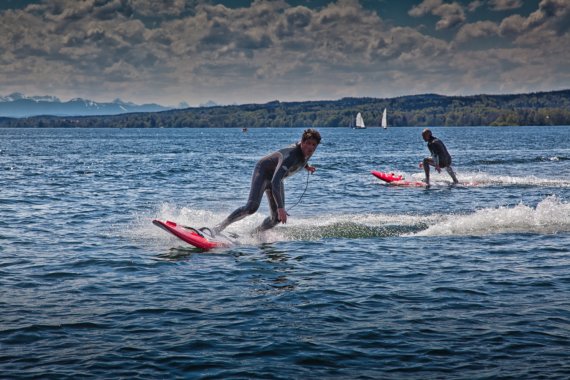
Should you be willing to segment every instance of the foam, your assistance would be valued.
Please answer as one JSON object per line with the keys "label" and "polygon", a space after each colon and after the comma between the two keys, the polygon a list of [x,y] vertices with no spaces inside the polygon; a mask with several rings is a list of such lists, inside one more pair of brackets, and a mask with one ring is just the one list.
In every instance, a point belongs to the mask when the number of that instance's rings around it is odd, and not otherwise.
{"label": "foam", "polygon": [[442,221],[430,226],[426,230],[418,232],[414,236],[476,236],[506,233],[520,233],[553,234],[563,232],[570,232],[570,204],[564,202],[555,196],[550,196],[538,203],[535,208],[521,203],[513,207],[484,208],[468,215],[450,215],[444,216]]}
{"label": "foam", "polygon": [[[468,214],[440,214],[422,215],[373,213],[336,215],[326,214],[313,217],[300,217],[290,218],[286,224],[260,234],[251,233],[267,217],[263,212],[259,212],[233,224],[227,228],[225,232],[239,234],[238,242],[244,245],[256,245],[284,241],[313,241],[329,238],[338,238],[359,239],[364,238],[438,236],[479,236],[509,233],[552,234],[570,232],[570,204],[552,195],[542,200],[534,207],[522,203],[508,207],[484,208]],[[181,207],[168,203],[162,203],[154,213],[145,215],[137,215],[126,233],[133,239],[154,242],[158,247],[179,242],[175,238],[151,224],[152,219],[170,220],[196,227],[213,226],[228,215],[186,207]]]}
{"label": "foam", "polygon": [[[515,176],[495,175],[482,172],[468,172],[458,171],[457,176],[461,184],[465,186],[475,186],[479,187],[498,186],[526,186],[551,187],[570,188],[570,180],[557,178],[543,178],[533,175],[528,175],[523,177]],[[430,173],[430,178],[432,185],[451,184],[451,179],[444,169],[440,174],[433,170]],[[415,173],[411,174],[403,173],[397,173],[402,175],[406,178],[418,181],[422,181],[424,177],[424,173]]]}

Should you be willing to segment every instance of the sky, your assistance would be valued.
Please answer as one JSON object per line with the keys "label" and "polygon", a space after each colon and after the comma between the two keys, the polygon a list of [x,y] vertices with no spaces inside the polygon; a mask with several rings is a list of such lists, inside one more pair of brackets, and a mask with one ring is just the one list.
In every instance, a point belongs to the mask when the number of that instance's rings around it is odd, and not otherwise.
{"label": "sky", "polygon": [[111,101],[117,98],[139,104],[148,103],[175,106],[183,103],[196,107],[210,101],[220,104],[265,103],[271,101],[335,100],[347,97],[391,98],[399,96],[432,93],[448,95],[503,94],[570,89],[570,0],[234,0],[218,1],[196,0],[0,0],[0,97],[16,92],[31,96],[54,95],[65,101],[77,97],[98,101]]}

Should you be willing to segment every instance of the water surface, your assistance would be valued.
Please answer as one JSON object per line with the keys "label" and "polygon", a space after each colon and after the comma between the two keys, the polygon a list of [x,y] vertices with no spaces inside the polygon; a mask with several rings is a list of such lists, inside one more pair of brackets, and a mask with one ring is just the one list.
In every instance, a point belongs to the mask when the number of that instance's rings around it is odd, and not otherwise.
{"label": "water surface", "polygon": [[566,141],[570,127],[432,128],[450,149],[462,186],[452,187],[446,173],[433,176],[431,189],[389,187],[370,175],[370,170],[393,171],[419,181],[423,176],[417,164],[428,153],[419,128],[322,129],[323,141],[311,162],[319,169],[311,176],[301,173],[285,181],[290,221],[259,237],[248,233],[269,213],[264,200],[258,213],[227,228],[241,236],[242,245],[205,254],[173,238],[150,223],[155,217],[197,226],[214,225],[247,199],[252,168],[259,157],[298,140],[301,129],[177,129],[0,129],[0,374],[11,379],[44,378],[215,378],[304,379],[309,378],[410,379],[443,378],[449,379],[566,378],[570,376],[570,149]]}

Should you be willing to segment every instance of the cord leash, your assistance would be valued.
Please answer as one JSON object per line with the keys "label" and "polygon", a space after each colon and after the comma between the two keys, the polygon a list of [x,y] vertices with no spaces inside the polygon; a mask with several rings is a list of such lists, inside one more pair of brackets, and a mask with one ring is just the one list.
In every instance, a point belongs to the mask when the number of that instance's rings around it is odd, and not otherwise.
{"label": "cord leash", "polygon": [[286,208],[287,215],[289,215],[289,211],[293,208],[299,204],[308,188],[310,172],[307,172],[307,175],[306,186],[298,201],[293,205],[287,209]]}

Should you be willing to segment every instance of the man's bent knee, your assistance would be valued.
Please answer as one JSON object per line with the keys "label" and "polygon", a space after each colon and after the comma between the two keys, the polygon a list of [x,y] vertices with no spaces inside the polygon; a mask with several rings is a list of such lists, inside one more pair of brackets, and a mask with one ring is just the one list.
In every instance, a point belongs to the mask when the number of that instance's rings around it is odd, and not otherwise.
{"label": "man's bent knee", "polygon": [[245,209],[248,215],[252,215],[252,214],[256,213],[260,206],[260,203],[258,202],[249,202],[245,205]]}

